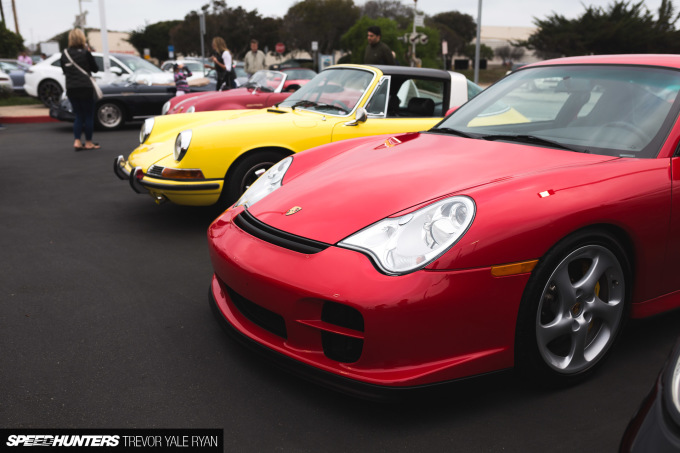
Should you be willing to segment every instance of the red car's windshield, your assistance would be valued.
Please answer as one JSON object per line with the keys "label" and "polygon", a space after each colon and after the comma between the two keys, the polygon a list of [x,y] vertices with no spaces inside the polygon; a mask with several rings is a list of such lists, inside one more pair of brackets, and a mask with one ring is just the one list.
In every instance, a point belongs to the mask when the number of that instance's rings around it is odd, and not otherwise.
{"label": "red car's windshield", "polygon": [[526,143],[550,146],[550,142],[562,147],[578,151],[624,157],[652,158],[656,156],[678,113],[678,92],[680,88],[680,72],[657,67],[606,65],[573,65],[529,68],[512,74],[480,94],[437,126],[440,130],[455,131],[472,137],[493,140],[522,141]]}

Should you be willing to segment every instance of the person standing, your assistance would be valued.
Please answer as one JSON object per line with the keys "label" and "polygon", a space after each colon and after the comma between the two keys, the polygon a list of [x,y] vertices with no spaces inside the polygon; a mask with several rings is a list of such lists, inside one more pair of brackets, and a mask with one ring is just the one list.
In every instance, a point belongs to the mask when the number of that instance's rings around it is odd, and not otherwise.
{"label": "person standing", "polygon": [[173,65],[174,79],[176,87],[176,96],[180,96],[185,94],[189,92],[190,88],[186,77],[192,77],[192,73],[189,68],[185,67],[182,63],[177,63]]}
{"label": "person standing", "polygon": [[[86,48],[86,39],[82,30],[77,28],[70,31],[68,35],[68,48],[62,53],[60,61],[66,81],[66,94],[73,108],[75,119],[73,128],[74,136],[74,148],[77,152],[81,150],[100,149],[99,145],[92,142],[94,123],[94,89],[91,74],[98,71],[98,67],[92,55]],[[84,131],[85,137],[85,144],[80,140]]]}
{"label": "person standing", "polygon": [[244,68],[249,77],[259,70],[266,69],[265,61],[265,57],[264,53],[258,49],[259,42],[255,39],[251,39],[250,46],[251,50],[246,54],[245,59]]}
{"label": "person standing", "polygon": [[394,57],[392,51],[385,43],[381,42],[381,30],[379,26],[370,26],[367,30],[367,37],[368,45],[365,52],[364,60],[364,64],[390,65],[394,65],[395,63]]}
{"label": "person standing", "polygon": [[219,37],[214,37],[212,43],[214,53],[211,57],[217,74],[217,81],[216,90],[218,91],[231,89],[233,86],[234,74],[232,57],[223,38]]}
{"label": "person standing", "polygon": [[29,57],[25,51],[22,51],[17,58],[18,61],[28,65],[32,65],[33,63],[32,59]]}

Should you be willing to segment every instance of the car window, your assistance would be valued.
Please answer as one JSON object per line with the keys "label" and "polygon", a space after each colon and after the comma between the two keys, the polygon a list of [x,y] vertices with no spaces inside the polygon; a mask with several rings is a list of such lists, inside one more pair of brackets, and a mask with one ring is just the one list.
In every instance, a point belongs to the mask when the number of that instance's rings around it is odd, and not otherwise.
{"label": "car window", "polygon": [[575,65],[569,66],[539,67],[521,70],[508,76],[481,93],[445,120],[440,126],[475,135],[489,136],[498,135],[520,135],[536,137],[593,153],[626,157],[655,157],[679,110],[680,72],[659,68],[609,65],[595,66]]}
{"label": "car window", "polygon": [[379,85],[373,94],[366,106],[367,114],[374,116],[384,116],[387,110],[387,102],[389,90],[389,78],[384,76]]}
{"label": "car window", "polygon": [[371,71],[352,68],[330,68],[318,74],[301,88],[280,104],[284,107],[292,107],[334,115],[345,116],[350,114],[361,100],[375,78],[375,74]]}
{"label": "car window", "polygon": [[291,70],[287,69],[283,71],[287,75],[289,80],[310,80],[315,77],[317,73],[311,70],[305,69],[293,69]]}
{"label": "car window", "polygon": [[17,64],[15,64],[10,62],[0,61],[0,67],[3,71],[7,72],[17,70],[24,70]]}
{"label": "car window", "polygon": [[158,73],[163,72],[161,69],[146,60],[136,56],[130,55],[125,55],[117,54],[116,57],[126,66],[133,72],[145,72]]}
{"label": "car window", "polygon": [[283,72],[268,70],[260,70],[251,76],[246,85],[249,87],[257,87],[262,90],[272,92],[278,90],[284,82],[286,76]]}
{"label": "car window", "polygon": [[100,72],[103,71],[104,71],[104,67],[103,58],[102,56],[94,56],[94,58]]}
{"label": "car window", "polygon": [[479,86],[469,80],[467,80],[467,96],[468,100],[472,99],[474,97],[482,91],[484,90]]}
{"label": "car window", "polygon": [[[104,71],[104,65],[103,56],[99,55],[93,55],[99,71],[102,72]],[[123,74],[129,72],[113,59],[109,58],[110,67],[115,67],[119,68],[123,70]]]}
{"label": "car window", "polygon": [[392,80],[388,105],[388,117],[439,117],[444,116],[444,109],[448,107],[448,103],[444,103],[444,95],[446,88],[446,82],[443,80],[437,80],[399,77],[392,76]]}
{"label": "car window", "polygon": [[333,68],[325,70],[316,76],[286,100],[279,105],[286,107],[293,107],[341,116],[350,114],[362,98],[376,76],[372,71],[352,68]]}

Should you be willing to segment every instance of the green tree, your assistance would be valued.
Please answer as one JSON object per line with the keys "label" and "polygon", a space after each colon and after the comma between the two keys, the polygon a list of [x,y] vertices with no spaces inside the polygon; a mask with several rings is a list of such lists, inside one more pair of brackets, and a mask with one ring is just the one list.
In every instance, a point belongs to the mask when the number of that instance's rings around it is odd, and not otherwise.
{"label": "green tree", "polygon": [[400,29],[406,29],[409,24],[412,23],[413,13],[413,8],[407,6],[396,0],[369,0],[361,8],[361,15],[366,16],[372,19],[385,18],[396,21]]}
{"label": "green tree", "polygon": [[0,57],[5,58],[16,58],[19,53],[24,50],[24,40],[20,34],[17,34],[7,29],[4,22],[0,21]]}
{"label": "green tree", "polygon": [[[494,57],[494,50],[490,47],[484,44],[480,44],[480,59],[482,60],[484,59],[489,60]],[[462,54],[469,58],[471,60],[475,61],[476,49],[476,44],[468,44],[465,48]]]}
{"label": "green tree", "polygon": [[[242,57],[249,49],[249,43],[252,38],[258,39],[261,49],[268,47],[272,48],[279,39],[279,31],[283,20],[274,18],[264,18],[256,10],[248,11],[240,7],[229,9],[224,1],[214,1],[210,4],[204,5],[201,9],[205,15],[206,31],[204,46],[207,54],[211,53],[211,42],[214,37],[219,36],[225,39],[228,47],[234,57]],[[172,28],[170,32],[170,41],[175,47],[176,52],[187,55],[192,54],[200,54],[201,48],[201,40],[199,22],[199,12],[191,11],[180,24]]]}
{"label": "green tree", "polygon": [[329,54],[340,47],[342,35],[359,19],[359,8],[355,6],[353,0],[303,0],[290,7],[285,15],[281,29],[281,37],[289,48],[310,49],[312,40],[318,42],[318,48],[321,53]]}
{"label": "green tree", "polygon": [[131,32],[127,41],[134,46],[140,55],[144,55],[144,49],[149,48],[151,56],[162,61],[169,59],[168,48],[170,41],[170,31],[182,22],[177,20],[175,21],[168,21],[160,22],[146,26],[144,29]]}
{"label": "green tree", "polygon": [[628,1],[616,1],[606,8],[589,6],[581,16],[576,19],[570,20],[561,15],[555,14],[542,20],[535,19],[538,30],[527,39],[513,44],[535,50],[538,56],[544,58],[590,54],[668,53],[678,53],[680,49],[680,36],[673,26],[678,18],[671,0],[662,0],[656,20],[642,2],[632,3]]}
{"label": "green tree", "polygon": [[472,16],[454,11],[440,13],[426,20],[426,24],[431,27],[436,28],[439,32],[442,40],[446,40],[448,45],[449,52],[450,56],[457,53],[462,54],[467,46],[476,36],[476,24],[473,19]]}
{"label": "green tree", "polygon": [[509,65],[513,62],[520,60],[524,56],[525,52],[524,48],[507,45],[496,48],[493,53],[497,57],[502,59],[502,65]]}

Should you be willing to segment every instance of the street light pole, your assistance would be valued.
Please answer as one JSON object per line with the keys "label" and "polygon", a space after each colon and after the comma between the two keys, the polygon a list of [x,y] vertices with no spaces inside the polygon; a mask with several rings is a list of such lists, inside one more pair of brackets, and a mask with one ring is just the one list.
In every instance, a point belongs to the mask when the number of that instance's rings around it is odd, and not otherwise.
{"label": "street light pole", "polygon": [[[411,60],[411,67],[417,66],[416,65],[416,45],[415,38],[412,43]],[[417,7],[417,1],[419,0],[414,0],[414,10],[412,36],[416,36],[416,29]]]}
{"label": "street light pole", "polygon": [[100,30],[102,41],[102,48],[105,77],[108,78],[110,71],[110,65],[108,43],[108,38],[106,22],[105,5],[105,0],[99,0],[100,18]]}
{"label": "street light pole", "polygon": [[20,34],[16,11],[15,0],[12,0],[12,7],[15,25],[15,30],[18,35]]}
{"label": "street light pole", "polygon": [[480,58],[481,36],[481,24],[482,4],[482,0],[478,0],[478,11],[477,32],[475,52],[474,80],[475,83],[478,83],[479,77],[479,62]]}

